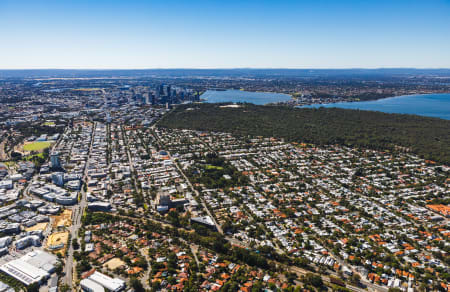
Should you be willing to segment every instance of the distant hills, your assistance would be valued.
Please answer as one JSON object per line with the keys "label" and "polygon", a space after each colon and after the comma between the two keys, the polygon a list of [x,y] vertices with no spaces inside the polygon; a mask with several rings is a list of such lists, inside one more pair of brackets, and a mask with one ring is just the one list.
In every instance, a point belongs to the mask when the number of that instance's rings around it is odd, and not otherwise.
{"label": "distant hills", "polygon": [[450,165],[450,120],[444,120],[413,115],[389,114],[378,112],[330,108],[308,109],[299,109],[277,106],[258,106],[250,104],[244,104],[237,108],[227,107],[221,107],[221,104],[191,104],[179,106],[161,120],[157,125],[161,127],[191,129],[195,130],[228,132],[237,135],[247,135],[283,138],[288,141],[312,143],[318,145],[337,144],[362,147],[381,150],[395,150],[400,146],[407,148],[424,158]]}
{"label": "distant hills", "polygon": [[277,78],[292,78],[321,77],[325,78],[342,77],[383,77],[408,76],[450,76],[450,69],[427,69],[405,68],[356,69],[263,69],[238,68],[234,69],[134,69],[126,70],[122,69],[112,70],[107,70],[65,69],[38,69],[16,70],[0,70],[0,78],[82,78],[103,77],[107,78],[116,77],[185,77],[230,77]]}

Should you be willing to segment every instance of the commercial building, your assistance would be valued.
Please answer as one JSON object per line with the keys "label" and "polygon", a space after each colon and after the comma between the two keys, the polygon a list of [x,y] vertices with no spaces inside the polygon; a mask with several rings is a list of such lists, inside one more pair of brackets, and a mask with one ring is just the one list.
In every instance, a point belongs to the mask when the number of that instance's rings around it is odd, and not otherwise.
{"label": "commercial building", "polygon": [[0,248],[2,248],[6,247],[10,245],[12,241],[12,237],[8,236],[6,236],[1,238],[0,239]]}
{"label": "commercial building", "polygon": [[52,173],[52,182],[57,185],[61,187],[64,185],[64,173],[60,172],[54,172],[56,173]]}
{"label": "commercial building", "polygon": [[216,226],[214,222],[211,218],[210,216],[204,216],[200,217],[195,217],[190,219],[191,223],[195,223],[200,224],[213,230],[216,230]]}
{"label": "commercial building", "polygon": [[90,292],[103,292],[105,291],[103,287],[97,283],[89,279],[83,279],[82,281],[81,279],[80,285],[83,291]]}
{"label": "commercial building", "polygon": [[29,235],[31,236],[27,236],[20,239],[15,242],[15,245],[17,249],[23,249],[29,246],[40,246],[41,243],[40,240],[39,236],[35,235]]}
{"label": "commercial building", "polygon": [[106,289],[112,292],[117,292],[123,290],[125,287],[125,283],[123,280],[116,278],[112,278],[96,271],[93,274],[88,277],[88,279],[100,285]]}
{"label": "commercial building", "polygon": [[[72,205],[78,202],[78,192],[68,192],[64,189],[54,185],[50,184],[45,184],[35,183],[30,189],[30,193],[41,197],[46,200],[60,204],[65,205]],[[55,180],[63,179],[63,173],[60,177],[55,177]],[[58,184],[61,181],[57,181]],[[53,178],[53,173],[52,178]]]}
{"label": "commercial building", "polygon": [[11,180],[3,180],[1,181],[0,182],[0,189],[12,189],[13,187],[13,181]]}
{"label": "commercial building", "polygon": [[53,169],[57,169],[61,168],[60,160],[59,155],[59,153],[57,152],[53,153],[52,153],[50,158],[51,164]]}
{"label": "commercial building", "polygon": [[94,211],[104,211],[106,212],[111,211],[111,204],[107,202],[93,202],[88,204],[88,209]]}
{"label": "commercial building", "polygon": [[157,201],[158,202],[156,206],[157,211],[161,213],[168,211],[171,208],[176,208],[179,206],[183,206],[190,202],[185,198],[171,199],[170,195],[166,192],[163,192],[158,194]]}
{"label": "commercial building", "polygon": [[21,282],[27,286],[33,283],[38,282],[45,278],[48,278],[49,274],[43,270],[35,267],[19,259],[8,262],[0,267],[0,270],[13,277]]}

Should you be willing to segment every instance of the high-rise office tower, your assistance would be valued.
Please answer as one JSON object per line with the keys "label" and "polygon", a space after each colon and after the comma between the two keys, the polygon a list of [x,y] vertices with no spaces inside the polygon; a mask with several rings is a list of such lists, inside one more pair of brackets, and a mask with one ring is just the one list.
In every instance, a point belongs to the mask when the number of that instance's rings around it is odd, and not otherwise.
{"label": "high-rise office tower", "polygon": [[60,158],[59,157],[59,153],[57,152],[53,152],[55,153],[52,153],[50,158],[51,164],[53,169],[57,169],[61,168]]}

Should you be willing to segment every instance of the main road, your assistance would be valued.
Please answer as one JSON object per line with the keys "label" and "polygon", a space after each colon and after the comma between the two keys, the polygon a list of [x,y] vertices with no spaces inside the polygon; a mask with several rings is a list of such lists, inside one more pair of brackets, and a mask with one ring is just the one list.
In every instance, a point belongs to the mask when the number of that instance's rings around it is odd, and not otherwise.
{"label": "main road", "polygon": [[135,191],[138,195],[138,188],[136,182],[135,170],[131,154],[128,144],[128,137],[126,136],[125,129],[124,130],[122,126],[121,128],[121,131],[122,137],[127,155],[129,163],[132,180]]}
{"label": "main road", "polygon": [[[78,239],[78,232],[81,226],[81,220],[85,209],[87,204],[86,193],[82,187],[80,200],[79,204],[72,208],[72,225],[69,230],[71,239]],[[71,242],[68,242],[68,248],[67,252],[65,268],[64,267],[65,276],[63,280],[63,283],[67,284],[71,290],[74,291],[73,286],[73,256],[74,250]],[[85,184],[87,180],[88,167],[90,156],[92,150],[96,124],[94,122],[92,130],[90,143],[89,148],[88,158],[86,162],[83,174],[83,180]]]}

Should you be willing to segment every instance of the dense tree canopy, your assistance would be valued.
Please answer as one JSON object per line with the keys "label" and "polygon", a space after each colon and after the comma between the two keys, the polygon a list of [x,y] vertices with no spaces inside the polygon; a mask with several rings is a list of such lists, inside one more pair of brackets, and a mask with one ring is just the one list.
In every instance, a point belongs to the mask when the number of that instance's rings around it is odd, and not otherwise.
{"label": "dense tree canopy", "polygon": [[191,104],[178,107],[160,121],[158,125],[162,127],[228,132],[233,134],[284,138],[288,141],[311,143],[319,145],[334,144],[363,147],[382,150],[396,150],[400,146],[402,150],[410,150],[424,158],[438,161],[450,165],[450,121],[441,119],[399,114],[389,114],[378,112],[330,108],[308,109],[299,109],[277,106],[259,106],[248,104],[243,104],[237,108],[223,107],[219,104]]}
{"label": "dense tree canopy", "polygon": [[[192,183],[199,183],[205,185],[206,188],[224,188],[239,185],[245,185],[247,182],[247,177],[243,176],[237,169],[230,164],[226,162],[224,158],[220,157],[213,153],[211,153],[203,157],[194,156],[193,158],[196,164],[188,169],[187,173]],[[230,178],[224,178],[227,174]]]}

